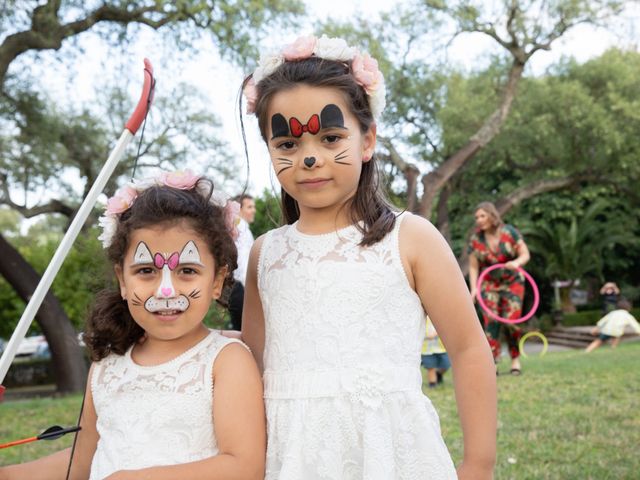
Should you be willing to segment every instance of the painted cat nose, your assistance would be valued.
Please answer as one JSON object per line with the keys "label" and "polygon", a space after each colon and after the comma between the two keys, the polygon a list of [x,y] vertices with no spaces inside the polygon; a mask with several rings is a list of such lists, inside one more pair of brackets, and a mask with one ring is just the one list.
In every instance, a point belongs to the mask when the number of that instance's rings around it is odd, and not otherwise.
{"label": "painted cat nose", "polygon": [[156,298],[171,298],[175,296],[175,292],[173,288],[164,286],[161,286],[156,292]]}
{"label": "painted cat nose", "polygon": [[314,157],[305,157],[303,161],[306,168],[312,168],[315,163],[316,163],[316,158]]}

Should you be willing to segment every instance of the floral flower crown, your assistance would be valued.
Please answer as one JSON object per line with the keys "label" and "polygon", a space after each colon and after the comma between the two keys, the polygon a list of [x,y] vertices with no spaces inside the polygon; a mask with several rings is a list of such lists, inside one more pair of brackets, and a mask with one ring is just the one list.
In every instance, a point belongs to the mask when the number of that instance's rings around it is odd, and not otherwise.
{"label": "floral flower crown", "polygon": [[[116,232],[120,216],[131,207],[141,192],[153,186],[168,186],[176,189],[187,190],[197,189],[204,196],[209,196],[209,190],[205,187],[199,187],[198,182],[203,176],[194,174],[189,170],[170,172],[161,172],[158,176],[137,181],[132,181],[118,190],[107,202],[105,213],[99,218],[99,224],[103,229],[102,233],[98,238],[102,243],[105,249],[111,245]],[[215,190],[211,192],[210,201],[213,205],[223,208],[226,227],[233,239],[237,239],[238,233],[237,227],[239,220],[240,205],[235,201],[230,200],[226,194]]]}
{"label": "floral flower crown", "polygon": [[378,62],[367,53],[362,53],[354,47],[349,47],[345,40],[338,38],[331,38],[324,35],[319,38],[312,36],[299,37],[296,41],[280,50],[265,52],[261,54],[258,66],[244,87],[244,94],[247,100],[247,114],[255,113],[255,108],[258,97],[257,86],[261,80],[275,72],[278,67],[287,61],[296,61],[306,59],[313,56],[324,59],[345,62],[351,61],[351,69],[356,83],[362,86],[368,95],[370,108],[374,119],[378,120],[386,104],[385,96],[386,92],[384,78],[378,67]]}

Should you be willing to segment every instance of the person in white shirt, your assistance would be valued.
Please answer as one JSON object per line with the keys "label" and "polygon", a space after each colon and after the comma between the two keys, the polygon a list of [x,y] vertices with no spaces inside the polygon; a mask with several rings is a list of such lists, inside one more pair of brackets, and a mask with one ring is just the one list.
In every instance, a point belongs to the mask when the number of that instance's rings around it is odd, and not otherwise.
{"label": "person in white shirt", "polygon": [[229,310],[231,318],[231,329],[241,331],[242,314],[244,297],[244,286],[246,277],[249,254],[254,241],[252,233],[249,226],[255,219],[256,208],[254,198],[247,194],[242,194],[234,198],[240,205],[240,220],[237,228],[239,233],[236,242],[238,257],[238,266],[233,275],[235,282],[229,297]]}
{"label": "person in white shirt", "polygon": [[624,333],[625,327],[629,326],[638,334],[640,334],[640,325],[634,317],[629,312],[631,305],[629,301],[625,299],[620,299],[617,304],[617,309],[610,312],[603,317],[598,321],[597,326],[592,329],[592,335],[599,335],[585,350],[588,353],[594,350],[611,338],[611,348],[617,347]]}

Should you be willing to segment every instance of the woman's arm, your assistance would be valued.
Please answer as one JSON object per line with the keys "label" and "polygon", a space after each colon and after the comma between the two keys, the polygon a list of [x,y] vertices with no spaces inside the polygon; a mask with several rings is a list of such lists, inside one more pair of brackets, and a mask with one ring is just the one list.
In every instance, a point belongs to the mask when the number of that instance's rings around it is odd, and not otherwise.
{"label": "woman's arm", "polygon": [[249,258],[244,297],[242,325],[242,339],[249,346],[261,373],[264,369],[263,362],[263,357],[265,337],[264,315],[257,285],[257,275],[259,255],[264,236],[260,236],[254,243]]}
{"label": "woman's arm", "polygon": [[519,254],[516,258],[508,262],[506,262],[505,267],[513,269],[520,268],[527,264],[530,259],[530,254],[527,246],[522,238],[516,243],[516,252]]}
{"label": "woman's arm", "polygon": [[[74,480],[88,479],[90,472],[91,464],[99,436],[96,429],[96,414],[90,386],[94,367],[92,366],[89,372],[86,389],[84,406],[80,423],[81,429],[78,433],[69,479]],[[33,480],[65,480],[71,452],[71,447],[42,458],[27,463],[0,468],[0,480],[22,480],[26,479]]]}
{"label": "woman's arm", "polygon": [[453,253],[440,233],[424,218],[409,215],[402,223],[400,231],[400,249],[404,266],[410,282],[419,296],[449,354],[453,368],[456,397],[463,432],[464,444],[463,462],[458,469],[459,479],[491,480],[496,456],[497,402],[495,369],[489,346],[477,317],[463,277]]}
{"label": "woman's arm", "polygon": [[164,480],[187,479],[232,480],[263,480],[266,449],[266,426],[260,374],[250,352],[243,346],[237,343],[233,343],[223,348],[216,359],[213,370],[214,385],[213,402],[213,413],[214,429],[219,450],[218,455],[199,461],[175,465],[153,467],[137,470],[119,471],[108,477],[107,480]]}

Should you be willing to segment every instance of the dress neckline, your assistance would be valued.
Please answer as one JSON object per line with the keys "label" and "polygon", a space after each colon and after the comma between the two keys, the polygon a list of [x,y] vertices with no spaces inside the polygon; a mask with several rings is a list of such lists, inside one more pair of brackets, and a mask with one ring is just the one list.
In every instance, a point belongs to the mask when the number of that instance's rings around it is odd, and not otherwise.
{"label": "dress neckline", "polygon": [[129,348],[125,354],[126,361],[132,366],[138,369],[146,371],[160,370],[167,367],[175,364],[190,356],[204,347],[214,336],[219,334],[212,330],[211,329],[206,336],[187,350],[170,360],[158,364],[145,366],[146,365],[141,365],[135,362],[132,357],[132,351],[135,345]]}
{"label": "dress neckline", "polygon": [[[290,225],[289,231],[293,233],[293,235],[301,238],[316,239],[334,237],[353,229],[357,229],[356,224],[352,224],[324,233],[313,234],[305,233],[299,230],[299,220]],[[358,222],[361,224],[363,222]]]}

